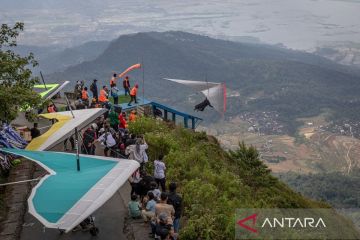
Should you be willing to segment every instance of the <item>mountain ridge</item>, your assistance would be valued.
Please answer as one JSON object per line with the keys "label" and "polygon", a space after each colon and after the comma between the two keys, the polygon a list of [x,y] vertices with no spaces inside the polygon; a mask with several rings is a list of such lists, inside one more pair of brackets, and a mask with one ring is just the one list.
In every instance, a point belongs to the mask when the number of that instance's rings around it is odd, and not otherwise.
{"label": "mountain ridge", "polygon": [[[107,84],[113,71],[118,72],[137,62],[144,62],[146,96],[155,100],[170,104],[184,111],[192,111],[187,100],[194,92],[190,89],[161,80],[165,77],[201,80],[220,82],[226,82],[228,88],[240,93],[240,97],[234,98],[229,98],[229,107],[228,116],[235,115],[242,111],[278,111],[281,119],[284,123],[295,123],[297,118],[317,115],[325,109],[331,109],[334,113],[342,112],[335,117],[355,118],[360,117],[360,108],[350,102],[357,102],[360,98],[360,73],[356,69],[340,65],[324,58],[308,53],[290,50],[274,46],[256,44],[231,42],[194,34],[176,31],[170,32],[155,32],[139,33],[121,36],[110,43],[103,53],[93,60],[69,67],[65,71],[49,75],[49,79],[59,80],[64,79],[69,80],[73,83],[77,80],[86,80],[88,85],[95,78],[99,79],[101,84]],[[142,83],[142,71],[135,71],[129,74],[133,82]],[[208,119],[219,118],[212,113],[200,113],[200,116]],[[354,114],[350,106],[358,109],[359,114]],[[296,127],[291,127],[290,133],[296,132]],[[263,92],[259,96],[253,99],[258,92]],[[199,100],[201,96],[194,96]]]}

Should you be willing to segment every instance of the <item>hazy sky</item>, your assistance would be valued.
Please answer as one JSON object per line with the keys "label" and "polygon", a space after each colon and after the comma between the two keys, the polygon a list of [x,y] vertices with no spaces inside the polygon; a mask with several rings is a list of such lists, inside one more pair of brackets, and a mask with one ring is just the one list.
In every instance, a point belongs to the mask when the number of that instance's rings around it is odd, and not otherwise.
{"label": "hazy sky", "polygon": [[72,45],[92,40],[113,39],[123,34],[141,31],[152,31],[181,30],[215,36],[227,36],[231,37],[244,36],[254,36],[267,43],[281,43],[292,48],[309,50],[324,42],[345,41],[360,42],[360,0],[180,0],[176,1],[172,0],[71,0],[1,0],[0,23],[11,23],[17,21],[24,21],[26,25],[26,31],[22,38],[24,43],[41,45],[54,44]]}

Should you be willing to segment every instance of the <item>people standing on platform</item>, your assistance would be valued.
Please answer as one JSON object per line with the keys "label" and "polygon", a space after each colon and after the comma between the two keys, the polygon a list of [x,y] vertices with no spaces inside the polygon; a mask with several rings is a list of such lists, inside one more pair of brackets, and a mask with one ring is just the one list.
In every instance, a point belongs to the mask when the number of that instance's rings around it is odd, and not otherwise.
{"label": "people standing on platform", "polygon": [[98,90],[97,83],[97,79],[94,79],[92,84],[90,86],[90,90],[92,93],[92,97],[96,99],[97,102],[98,100]]}
{"label": "people standing on platform", "polygon": [[114,104],[117,105],[118,105],[118,95],[119,89],[117,88],[115,83],[113,83],[111,87],[111,96],[112,96],[114,100]]}
{"label": "people standing on platform", "polygon": [[117,76],[117,75],[115,72],[110,80],[110,87],[112,87],[112,85],[116,84]]}
{"label": "people standing on platform", "polygon": [[138,84],[137,84],[131,89],[130,93],[130,97],[131,97],[129,104],[128,102],[128,106],[131,106],[131,104],[134,100],[136,105],[138,102],[137,103],[137,98]]}
{"label": "people standing on platform", "polygon": [[83,102],[83,103],[87,109],[89,106],[89,96],[87,90],[88,90],[87,87],[84,87],[83,91],[82,89],[82,94],[81,98]]}
{"label": "people standing on platform", "polygon": [[98,99],[101,104],[106,104],[108,101],[108,91],[106,86],[103,86],[102,90],[101,88],[99,99]]}
{"label": "people standing on platform", "polygon": [[129,78],[130,77],[126,76],[123,81],[123,86],[125,94],[125,96],[130,95],[130,85]]}

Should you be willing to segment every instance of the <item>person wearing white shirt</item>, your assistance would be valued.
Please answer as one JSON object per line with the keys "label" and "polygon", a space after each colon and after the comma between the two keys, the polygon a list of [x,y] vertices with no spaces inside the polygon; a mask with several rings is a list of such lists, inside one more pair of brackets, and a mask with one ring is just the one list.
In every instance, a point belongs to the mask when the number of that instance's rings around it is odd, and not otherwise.
{"label": "person wearing white shirt", "polygon": [[138,161],[140,164],[140,169],[143,169],[143,165],[148,161],[148,157],[146,153],[146,148],[147,150],[148,146],[144,138],[138,138],[136,141],[136,143],[132,145],[129,145],[125,150],[125,154],[130,156],[127,158],[130,159]]}
{"label": "person wearing white shirt", "polygon": [[113,153],[113,147],[115,147],[116,143],[116,141],[112,135],[108,127],[103,131],[103,132],[101,136],[93,142],[99,142],[105,147],[104,152],[104,156],[108,157],[108,151],[111,150],[111,153],[110,153],[113,157],[112,151]]}
{"label": "person wearing white shirt", "polygon": [[160,155],[158,160],[155,160],[154,163],[154,176],[155,180],[159,186],[161,186],[162,191],[165,192],[166,190],[166,181],[165,174],[166,166],[164,162],[163,161],[163,155]]}

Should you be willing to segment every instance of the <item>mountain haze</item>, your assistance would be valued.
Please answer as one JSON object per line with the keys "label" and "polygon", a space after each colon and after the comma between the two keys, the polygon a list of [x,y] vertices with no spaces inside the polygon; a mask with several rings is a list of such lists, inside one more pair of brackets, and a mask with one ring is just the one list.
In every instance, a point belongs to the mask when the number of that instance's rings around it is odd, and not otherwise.
{"label": "mountain haze", "polygon": [[[229,116],[235,115],[242,111],[277,111],[280,115],[280,119],[286,124],[290,124],[289,131],[294,132],[294,123],[297,118],[317,115],[323,111],[330,111],[333,117],[340,118],[356,118],[360,113],[360,108],[357,103],[360,99],[360,75],[358,70],[337,64],[318,56],[307,53],[285,49],[273,46],[231,42],[183,32],[150,32],[122,36],[111,42],[104,52],[95,59],[68,68],[63,72],[52,74],[48,78],[56,81],[64,79],[74,81],[83,79],[87,80],[88,85],[93,78],[101,79],[101,83],[108,83],[113,71],[119,72],[132,64],[143,61],[145,74],[145,96],[175,105],[184,110],[191,111],[190,107],[185,104],[189,102],[188,97],[195,92],[189,89],[161,79],[165,77],[185,79],[204,80],[206,77],[209,81],[226,82],[228,89],[239,93],[240,97],[229,97]],[[141,84],[142,71],[136,71],[130,74],[132,80]]]}

